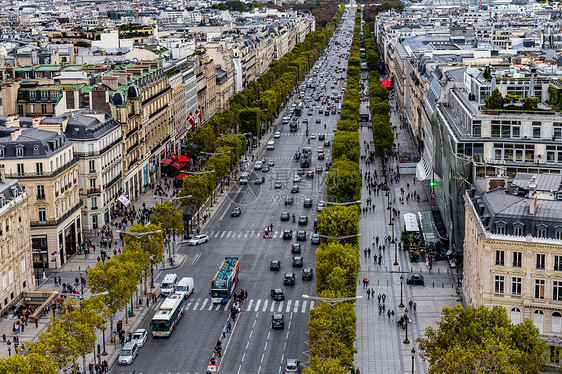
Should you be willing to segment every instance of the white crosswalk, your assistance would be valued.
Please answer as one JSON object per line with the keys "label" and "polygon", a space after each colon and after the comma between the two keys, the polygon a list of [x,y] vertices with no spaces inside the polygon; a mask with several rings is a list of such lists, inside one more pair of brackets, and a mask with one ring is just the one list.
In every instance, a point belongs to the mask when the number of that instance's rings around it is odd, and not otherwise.
{"label": "white crosswalk", "polygon": [[[304,300],[294,300],[274,301],[270,299],[249,299],[242,304],[242,311],[265,312],[304,313],[306,313],[315,306],[314,301]],[[209,310],[222,311],[229,310],[231,303],[230,299],[227,304],[213,304],[210,298],[194,298],[188,300],[184,308],[185,311],[198,311]]]}
{"label": "white crosswalk", "polygon": [[[212,231],[208,234],[210,238],[240,238],[244,237],[245,238],[263,238],[263,231],[258,232],[256,231],[245,231],[241,232],[227,231]],[[281,231],[276,231],[272,234],[272,238],[276,238],[282,235]]]}
{"label": "white crosswalk", "polygon": [[[296,136],[294,135],[301,136],[307,136],[305,132],[291,132],[287,133],[281,133],[282,136]],[[309,135],[315,134],[316,135],[321,135],[330,136],[334,134],[332,133],[312,133],[312,131]]]}

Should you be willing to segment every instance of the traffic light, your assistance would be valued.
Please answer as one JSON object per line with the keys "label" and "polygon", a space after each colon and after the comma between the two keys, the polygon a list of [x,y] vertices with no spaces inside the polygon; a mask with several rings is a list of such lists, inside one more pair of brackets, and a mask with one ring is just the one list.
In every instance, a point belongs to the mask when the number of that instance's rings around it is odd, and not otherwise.
{"label": "traffic light", "polygon": [[430,186],[432,187],[436,187],[438,186],[438,182],[434,181],[432,182],[430,182]]}

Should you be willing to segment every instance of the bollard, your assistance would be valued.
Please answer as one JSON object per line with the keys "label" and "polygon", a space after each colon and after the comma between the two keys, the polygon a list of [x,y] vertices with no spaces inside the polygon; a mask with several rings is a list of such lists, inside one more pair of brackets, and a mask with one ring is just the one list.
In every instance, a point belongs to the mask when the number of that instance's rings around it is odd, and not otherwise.
{"label": "bollard", "polygon": [[452,288],[454,288],[454,283],[450,284],[452,285]]}
{"label": "bollard", "polygon": [[400,272],[400,265],[398,268],[398,272]]}
{"label": "bollard", "polygon": [[421,266],[420,265],[419,271],[421,274],[422,270]]}
{"label": "bollard", "polygon": [[434,282],[432,282],[432,286],[434,289]]}
{"label": "bollard", "polygon": [[449,268],[447,268],[447,274],[449,274]]}
{"label": "bollard", "polygon": [[412,266],[410,272],[413,272],[413,269]]}
{"label": "bollard", "polygon": [[380,283],[380,280],[377,280],[377,284],[379,287]]}
{"label": "bollard", "polygon": [[387,279],[387,284],[386,284],[388,287],[389,283],[388,285],[388,281]]}
{"label": "bollard", "polygon": [[440,273],[440,269],[438,267],[438,275]]}
{"label": "bollard", "polygon": [[444,288],[444,283],[442,283],[442,288]]}
{"label": "bollard", "polygon": [[79,266],[79,271],[81,271],[81,266]]}

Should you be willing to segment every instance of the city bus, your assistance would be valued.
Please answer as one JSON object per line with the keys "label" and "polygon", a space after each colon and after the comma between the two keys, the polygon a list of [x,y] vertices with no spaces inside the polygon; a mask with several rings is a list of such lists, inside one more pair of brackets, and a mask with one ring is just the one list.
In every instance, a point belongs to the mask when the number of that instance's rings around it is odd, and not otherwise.
{"label": "city bus", "polygon": [[302,115],[303,105],[304,104],[300,103],[295,107],[295,114],[296,116],[300,116]]}
{"label": "city bus", "polygon": [[151,328],[153,337],[169,337],[173,331],[183,314],[183,309],[184,297],[181,295],[174,294],[165,299],[153,317],[151,323]]}
{"label": "city bus", "polygon": [[295,121],[291,121],[289,124],[290,132],[294,132],[298,131],[298,123]]}
{"label": "city bus", "polygon": [[238,280],[239,272],[239,257],[225,257],[223,262],[212,281],[211,288],[211,297],[213,303],[227,303],[234,291]]}

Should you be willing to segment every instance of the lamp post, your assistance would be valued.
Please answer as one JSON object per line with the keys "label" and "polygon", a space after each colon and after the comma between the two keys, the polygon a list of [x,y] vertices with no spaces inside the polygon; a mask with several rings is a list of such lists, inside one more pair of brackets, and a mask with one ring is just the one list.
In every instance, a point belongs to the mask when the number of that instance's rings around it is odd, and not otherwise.
{"label": "lamp post", "polygon": [[400,302],[399,307],[402,308],[404,307],[403,300],[403,276],[401,273],[400,278],[401,285],[400,292],[401,290]]}
{"label": "lamp post", "polygon": [[363,296],[359,295],[354,297],[340,298],[329,298],[313,296],[308,295],[304,294],[301,298],[315,300],[324,302],[329,305],[332,309],[334,305],[335,305],[339,303],[347,301],[351,301],[363,298]]}
{"label": "lamp post", "polygon": [[359,200],[355,201],[345,202],[340,203],[338,202],[320,201],[323,203],[327,205],[332,205],[345,206],[349,205],[358,204],[362,202]]}
{"label": "lamp post", "polygon": [[414,374],[414,366],[415,352],[416,352],[414,348],[414,346],[411,351],[412,365],[412,374]]}
{"label": "lamp post", "polygon": [[405,340],[402,342],[405,344],[409,344],[410,342],[410,340],[408,338],[408,330],[409,318],[407,313],[404,314],[405,319],[405,323],[406,333]]}
{"label": "lamp post", "polygon": [[[392,243],[394,243],[395,251],[395,260],[393,264],[394,266],[398,266],[399,264],[397,260],[397,242],[394,237],[391,242]],[[394,236],[394,225],[393,227],[393,236]],[[402,278],[402,275],[401,276]]]}

